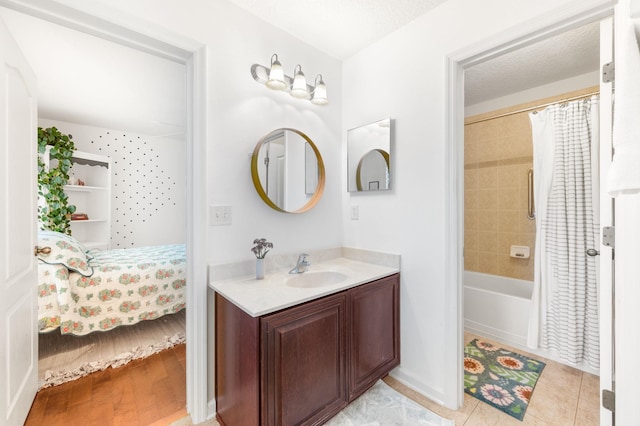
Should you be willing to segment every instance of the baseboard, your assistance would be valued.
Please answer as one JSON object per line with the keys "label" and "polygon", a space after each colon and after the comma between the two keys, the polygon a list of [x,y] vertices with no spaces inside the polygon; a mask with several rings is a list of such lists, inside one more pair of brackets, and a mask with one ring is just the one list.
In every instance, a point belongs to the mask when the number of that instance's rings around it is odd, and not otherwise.
{"label": "baseboard", "polygon": [[444,393],[442,389],[437,389],[424,383],[412,375],[406,373],[404,369],[400,368],[397,368],[388,374],[403,385],[419,393],[426,398],[427,398],[436,403],[451,409],[458,409],[458,407],[447,407],[444,401]]}
{"label": "baseboard", "polygon": [[209,420],[215,418],[216,414],[216,404],[215,399],[210,399],[212,400],[208,401],[207,408],[207,420]]}

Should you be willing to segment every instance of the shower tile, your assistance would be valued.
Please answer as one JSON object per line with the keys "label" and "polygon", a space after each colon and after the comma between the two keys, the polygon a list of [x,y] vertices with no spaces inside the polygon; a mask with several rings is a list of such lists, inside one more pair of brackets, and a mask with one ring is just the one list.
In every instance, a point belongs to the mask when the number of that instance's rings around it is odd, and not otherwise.
{"label": "shower tile", "polygon": [[480,189],[479,194],[479,210],[496,210],[497,200],[497,190],[493,189]]}
{"label": "shower tile", "polygon": [[492,274],[497,274],[497,255],[494,253],[481,252],[478,253],[478,271],[483,273]]}
{"label": "shower tile", "polygon": [[481,140],[478,146],[478,160],[481,164],[483,162],[494,161],[498,159],[498,147],[496,139]]}
{"label": "shower tile", "polygon": [[519,188],[502,188],[498,190],[498,201],[497,208],[500,210],[517,210],[522,207],[520,205]]}
{"label": "shower tile", "polygon": [[514,234],[505,232],[498,232],[497,245],[497,253],[503,255],[508,255],[510,252],[510,248],[513,243],[514,245]]}
{"label": "shower tile", "polygon": [[498,185],[497,184],[497,167],[485,167],[478,170],[478,184],[480,189],[496,189]]}
{"label": "shower tile", "polygon": [[519,215],[518,211],[512,210],[498,210],[498,232],[505,232],[514,233],[518,232],[519,228]]}
{"label": "shower tile", "polygon": [[513,137],[517,137],[531,133],[531,128],[529,122],[528,116],[522,113],[500,118],[501,122],[498,129],[498,137],[504,138]]}
{"label": "shower tile", "polygon": [[476,251],[471,252],[467,252],[465,248],[464,261],[464,269],[468,271],[470,271],[479,272],[478,267],[478,252]]}
{"label": "shower tile", "polygon": [[478,169],[466,169],[464,172],[464,185],[465,191],[470,190],[478,190]]}
{"label": "shower tile", "polygon": [[464,240],[464,244],[465,256],[469,252],[478,252],[478,231],[469,230],[469,231],[465,230]]}
{"label": "shower tile", "polygon": [[465,210],[464,217],[464,224],[465,230],[477,230],[478,228],[478,211],[476,210]]}
{"label": "shower tile", "polygon": [[[520,179],[523,177],[518,174],[520,169],[519,165],[504,165],[499,167],[497,171],[498,175],[497,179],[498,183],[498,188],[518,188],[520,185]],[[526,179],[526,174],[524,178]]]}
{"label": "shower tile", "polygon": [[532,220],[528,219],[527,215],[527,211],[522,210],[520,214],[519,232],[529,234],[535,234],[536,230],[536,219]]}
{"label": "shower tile", "polygon": [[473,164],[477,164],[479,160],[478,161],[479,144],[475,142],[465,142],[464,147],[464,164],[466,165]]}
{"label": "shower tile", "polygon": [[507,150],[508,154],[511,158],[527,157],[531,157],[533,154],[533,147],[531,138],[529,133],[522,133],[508,138]]}
{"label": "shower tile", "polygon": [[480,123],[476,123],[477,128],[473,130],[477,133],[475,135],[479,141],[483,141],[496,139],[499,129],[499,125],[494,120],[485,121]]}
{"label": "shower tile", "polygon": [[465,211],[470,210],[477,210],[478,208],[478,204],[479,192],[480,191],[468,189],[470,190],[465,190],[464,195],[464,207]]}
{"label": "shower tile", "polygon": [[478,231],[478,251],[481,252],[497,254],[497,234],[494,232],[490,232]]}
{"label": "shower tile", "polygon": [[498,222],[497,211],[493,210],[488,210],[480,212],[478,219],[478,230],[493,233],[494,237],[497,235],[498,226]]}

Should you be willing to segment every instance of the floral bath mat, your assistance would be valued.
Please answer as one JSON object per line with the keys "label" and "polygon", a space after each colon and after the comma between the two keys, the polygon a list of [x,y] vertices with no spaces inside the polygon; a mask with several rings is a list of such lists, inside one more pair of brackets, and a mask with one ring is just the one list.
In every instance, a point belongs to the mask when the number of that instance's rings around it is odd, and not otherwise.
{"label": "floral bath mat", "polygon": [[465,346],[464,371],[464,378],[465,392],[482,401],[518,419],[522,420],[539,376],[546,364],[528,357],[493,345],[478,339],[475,339]]}

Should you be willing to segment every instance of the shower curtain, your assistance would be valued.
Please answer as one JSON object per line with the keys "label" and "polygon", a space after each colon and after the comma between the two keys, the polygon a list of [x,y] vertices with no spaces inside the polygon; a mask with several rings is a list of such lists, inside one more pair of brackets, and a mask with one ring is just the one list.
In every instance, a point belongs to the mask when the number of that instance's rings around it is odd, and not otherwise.
{"label": "shower curtain", "polygon": [[598,101],[596,96],[588,100],[580,100],[551,106],[542,111],[530,114],[533,136],[534,195],[536,208],[536,232],[534,288],[529,326],[528,345],[533,348],[539,347],[558,353],[561,360],[574,364],[585,362],[596,370],[599,365],[599,328],[596,259],[586,255],[587,249],[596,248],[598,228],[597,210],[599,189],[597,168],[598,148]]}

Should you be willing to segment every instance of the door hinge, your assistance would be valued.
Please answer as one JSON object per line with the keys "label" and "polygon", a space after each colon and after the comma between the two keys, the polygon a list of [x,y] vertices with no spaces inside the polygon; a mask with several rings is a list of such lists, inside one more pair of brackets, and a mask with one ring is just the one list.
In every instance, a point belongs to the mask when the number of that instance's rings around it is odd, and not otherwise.
{"label": "door hinge", "polygon": [[615,66],[613,61],[608,63],[607,63],[602,66],[602,81],[605,83],[609,83],[614,81],[615,75]]}
{"label": "door hinge", "polygon": [[614,392],[609,390],[603,389],[602,392],[602,406],[606,409],[612,412],[615,412],[615,394]]}
{"label": "door hinge", "polygon": [[602,243],[603,245],[608,247],[615,248],[615,227],[613,226],[607,226],[602,228]]}

